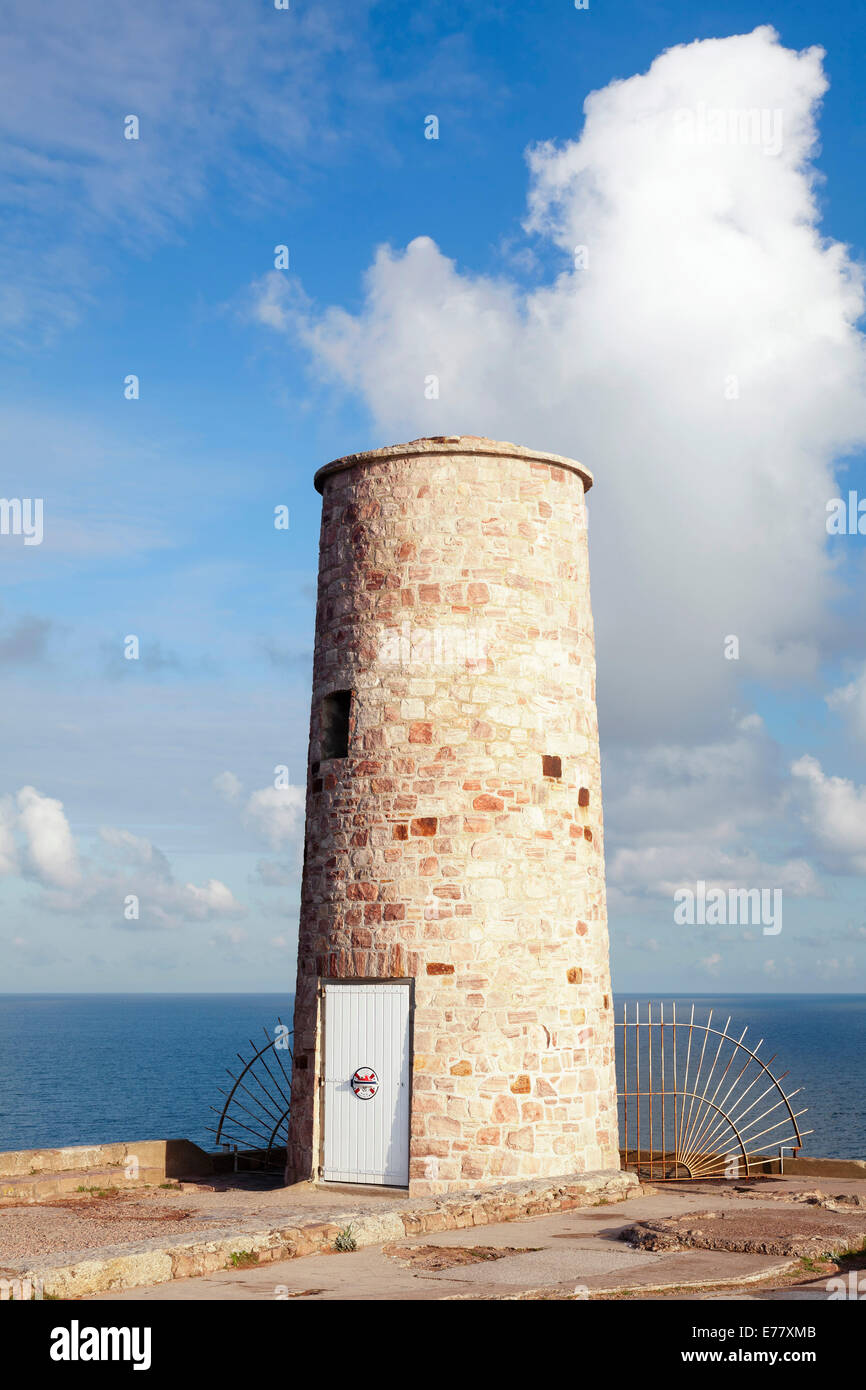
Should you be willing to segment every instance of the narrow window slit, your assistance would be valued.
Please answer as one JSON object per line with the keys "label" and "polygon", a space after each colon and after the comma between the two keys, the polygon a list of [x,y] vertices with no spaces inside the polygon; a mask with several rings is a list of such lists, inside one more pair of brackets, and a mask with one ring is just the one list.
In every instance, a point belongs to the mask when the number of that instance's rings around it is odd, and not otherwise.
{"label": "narrow window slit", "polygon": [[321,761],[347,757],[349,749],[349,723],[352,693],[348,690],[340,690],[325,696],[322,702],[321,719]]}

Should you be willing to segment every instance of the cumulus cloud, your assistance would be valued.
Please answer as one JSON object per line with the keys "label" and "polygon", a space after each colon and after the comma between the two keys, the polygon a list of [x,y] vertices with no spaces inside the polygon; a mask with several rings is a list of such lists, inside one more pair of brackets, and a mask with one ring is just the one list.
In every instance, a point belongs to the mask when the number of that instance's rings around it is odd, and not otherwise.
{"label": "cumulus cloud", "polygon": [[826,697],[829,708],[843,717],[856,737],[866,742],[866,664],[855,677],[845,685],[835,689]]}
{"label": "cumulus cloud", "polygon": [[[384,441],[420,434],[484,433],[576,456],[596,472],[591,528],[602,734],[653,738],[704,736],[728,710],[738,677],[785,678],[813,672],[826,632],[822,618],[836,582],[826,553],[825,502],[834,493],[833,460],[866,438],[866,356],[856,323],[864,304],[862,277],[845,248],[821,235],[814,192],[815,115],[826,86],[820,49],[792,52],[765,26],[749,34],[676,47],[658,57],[647,72],[590,94],[579,138],[531,150],[527,229],[559,264],[559,273],[539,289],[463,270],[427,237],[376,253],[358,313],[334,307],[316,313],[277,275],[256,289],[262,323],[303,337],[317,368],[365,399]],[[700,138],[699,113],[717,109],[780,112],[781,148],[759,138]],[[730,633],[739,637],[740,661],[725,661],[722,643]],[[439,376],[439,400],[425,400],[424,381]]]}
{"label": "cumulus cloud", "polygon": [[[590,532],[611,899],[614,908],[701,878],[718,886],[773,886],[800,897],[824,892],[800,843],[788,846],[791,770],[755,715],[730,723],[749,681],[779,688],[814,676],[824,655],[838,655],[840,626],[830,619],[844,579],[826,544],[826,500],[837,493],[836,464],[866,441],[866,351],[858,323],[865,305],[863,274],[846,247],[823,234],[815,192],[816,118],[827,86],[821,50],[789,51],[766,25],[751,33],[678,46],[661,54],[644,73],[614,82],[586,98],[583,128],[575,138],[531,148],[524,229],[539,270],[509,241],[509,274],[494,276],[465,268],[427,236],[375,251],[358,310],[315,306],[292,277],[269,274],[252,287],[251,310],[267,331],[304,343],[316,373],[365,401],[382,443],[420,435],[481,434],[577,457],[594,471]],[[851,848],[834,859],[817,826],[808,846],[823,862],[860,863],[859,833],[849,829]],[[866,725],[866,676],[830,700]],[[864,656],[863,632],[847,630],[848,656]],[[837,788],[811,783],[815,798],[844,800]],[[428,377],[438,377],[438,398],[426,399]],[[726,641],[737,637],[737,659],[726,659]],[[850,794],[838,817],[846,824],[853,813]]]}
{"label": "cumulus cloud", "polygon": [[616,843],[609,852],[607,870],[612,905],[627,906],[624,899],[647,894],[670,898],[677,889],[702,880],[716,888],[733,888],[771,886],[795,896],[822,896],[822,888],[807,860],[798,852],[783,860],[763,858],[754,841],[774,829],[784,814],[788,785],[778,748],[756,715],[737,720],[726,737],[691,746],[664,743],[650,748],[619,748],[610,761],[610,775],[605,778],[605,817],[616,829]]}
{"label": "cumulus cloud", "polygon": [[219,915],[232,914],[241,910],[229,888],[219,880],[211,879],[201,887],[191,883],[184,884],[184,892],[188,897],[192,915],[203,919],[213,914]]}
{"label": "cumulus cloud", "polygon": [[798,786],[801,817],[824,865],[829,871],[846,874],[866,874],[866,787],[857,785],[849,779],[825,774],[818,760],[811,756],[805,756],[792,763],[791,772]]}
{"label": "cumulus cloud", "polygon": [[17,813],[13,799],[9,796],[0,797],[0,877],[17,874],[19,867],[19,856],[14,834],[14,827],[17,817]]}
{"label": "cumulus cloud", "polygon": [[[212,878],[200,885],[176,880],[167,856],[147,839],[123,830],[104,828],[100,832],[100,846],[118,866],[109,872],[101,861],[91,865],[79,892],[52,899],[51,905],[58,911],[97,913],[131,930],[146,928],[175,929],[188,922],[207,922],[244,916],[247,909],[236,900],[230,888],[220,880]],[[137,915],[129,918],[122,912],[130,895],[134,895]]]}
{"label": "cumulus cloud", "polygon": [[146,838],[137,836],[128,831],[111,827],[101,827],[99,833],[100,840],[110,856],[124,862],[129,862],[143,866],[152,871],[155,877],[168,880],[172,877],[168,858]]}
{"label": "cumulus cloud", "polygon": [[[47,906],[55,912],[79,915],[86,913],[88,920],[98,918],[132,931],[151,929],[175,930],[187,923],[204,922],[245,916],[247,909],[236,900],[230,888],[220,880],[210,879],[202,885],[178,882],[170,871],[164,872],[162,866],[165,856],[155,849],[150,862],[137,861],[108,872],[99,864],[91,865],[89,872],[74,891],[50,893],[47,897]],[[135,904],[135,915],[129,916],[125,910],[131,898]]]}
{"label": "cumulus cloud", "polygon": [[34,787],[26,786],[19,791],[17,797],[18,816],[17,823],[25,841],[27,860],[30,868],[37,878],[46,885],[59,888],[72,888],[81,881],[81,871],[73,836],[61,802],[40,794]]}
{"label": "cumulus cloud", "polygon": [[[42,906],[61,914],[87,914],[89,921],[100,919],[131,928],[175,928],[183,923],[243,916],[246,912],[225,883],[213,878],[201,885],[176,881],[167,856],[148,839],[116,827],[100,828],[93,857],[82,859],[62,803],[26,785],[14,796],[0,797],[0,876],[19,876],[38,883],[43,891]],[[135,915],[128,917],[123,910],[132,898],[136,905]]]}
{"label": "cumulus cloud", "polygon": [[605,772],[605,809],[616,823],[619,835],[638,843],[648,834],[656,844],[662,835],[698,832],[720,844],[762,823],[781,802],[785,769],[780,764],[779,750],[757,715],[729,722],[722,736],[688,745],[678,741],[660,742],[651,747],[620,747]]}
{"label": "cumulus cloud", "polygon": [[608,864],[608,879],[613,889],[623,894],[648,894],[672,897],[678,890],[702,880],[710,887],[725,889],[772,887],[796,897],[821,895],[822,889],[810,864],[802,857],[779,862],[768,862],[753,851],[730,852],[707,844],[701,837],[684,835],[681,843],[646,847],[638,849],[622,848],[615,851]]}
{"label": "cumulus cloud", "polygon": [[274,850],[279,849],[297,838],[302,831],[305,803],[305,789],[300,786],[289,785],[284,787],[267,787],[253,793],[248,800],[244,812],[244,821],[259,833]]}

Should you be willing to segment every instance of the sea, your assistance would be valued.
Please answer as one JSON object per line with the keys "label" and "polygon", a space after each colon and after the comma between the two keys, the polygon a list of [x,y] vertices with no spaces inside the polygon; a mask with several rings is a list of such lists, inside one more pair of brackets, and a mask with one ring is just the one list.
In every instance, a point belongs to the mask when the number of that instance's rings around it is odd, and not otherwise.
{"label": "sea", "polygon": [[[245,1060],[273,1036],[278,1021],[291,1024],[292,994],[0,994],[0,1150],[184,1137],[211,1151],[225,1091]],[[737,1036],[747,1027],[746,1044],[762,1041],[759,1056],[776,1055],[772,1071],[789,1073],[782,1084],[789,1090],[800,1089],[796,1105],[808,1107],[800,1128],[813,1130],[804,1140],[803,1154],[866,1159],[866,995],[742,995],[653,997],[654,1017],[663,1001],[668,1015],[674,1001],[681,1020],[695,1003],[695,1022],[706,1022],[711,1009],[715,1028],[731,1018],[729,1030]],[[616,1019],[640,1005],[645,1018],[647,995],[616,995]]]}

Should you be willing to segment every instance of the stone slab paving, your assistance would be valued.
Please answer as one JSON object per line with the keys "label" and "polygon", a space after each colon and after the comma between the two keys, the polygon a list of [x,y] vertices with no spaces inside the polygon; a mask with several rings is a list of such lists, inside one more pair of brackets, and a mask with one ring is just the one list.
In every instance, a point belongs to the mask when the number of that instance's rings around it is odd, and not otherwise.
{"label": "stone slab paving", "polygon": [[62,1297],[79,1297],[96,1292],[141,1286],[214,1273],[245,1255],[263,1264],[332,1249],[339,1232],[350,1225],[359,1248],[442,1230],[475,1227],[531,1214],[618,1202],[640,1186],[633,1174],[604,1170],[559,1178],[516,1182],[468,1193],[421,1199],[386,1191],[364,1192],[313,1188],[208,1192],[151,1193],[142,1219],[140,1194],[56,1200],[39,1207],[7,1208],[0,1211],[0,1277],[41,1279],[46,1292]]}
{"label": "stone slab paving", "polygon": [[[574,1234],[576,1212],[557,1217],[538,1217],[484,1228],[484,1246],[537,1246],[541,1248],[474,1265],[460,1265],[450,1270],[428,1271],[412,1267],[380,1246],[343,1255],[321,1254],[246,1270],[218,1272],[199,1278],[93,1296],[98,1300],[143,1301],[389,1301],[506,1299],[544,1292],[554,1297],[604,1293],[613,1289],[641,1290],[729,1280],[737,1283],[782,1272],[788,1262],[743,1255],[709,1256],[704,1252],[691,1252],[686,1256],[656,1256],[592,1238],[563,1242],[557,1237]],[[422,1243],[449,1246],[478,1244],[478,1233],[463,1231],[425,1237]]]}
{"label": "stone slab paving", "polygon": [[[295,1297],[352,1299],[569,1297],[579,1283],[593,1296],[607,1296],[622,1288],[641,1298],[654,1290],[739,1283],[741,1297],[752,1297],[743,1286],[755,1278],[783,1273],[793,1262],[770,1249],[657,1251],[637,1248],[621,1238],[635,1224],[677,1220],[708,1209],[759,1230],[761,1221],[793,1231],[816,1219],[838,1219],[837,1196],[866,1201],[866,1181],[834,1179],[822,1184],[818,1200],[814,1180],[767,1178],[749,1184],[693,1183],[640,1190],[628,1174],[612,1187],[608,1174],[561,1180],[559,1186],[524,1183],[461,1197],[421,1200],[386,1189],[295,1188],[158,1191],[0,1211],[0,1276],[43,1276],[48,1291],[66,1297],[273,1299],[278,1284]],[[418,1267],[405,1253],[429,1245],[471,1251],[461,1267]],[[331,1253],[334,1236],[351,1222],[361,1248],[345,1256]],[[244,1269],[226,1269],[233,1253],[253,1251],[260,1264]],[[502,1259],[483,1259],[470,1253],[482,1246],[509,1250]],[[27,1255],[9,1258],[17,1221]]]}
{"label": "stone slab paving", "polygon": [[[393,1240],[349,1254],[318,1254],[244,1270],[216,1271],[203,1277],[97,1295],[101,1298],[129,1300],[331,1300],[335,1301],[548,1298],[622,1296],[651,1297],[658,1291],[677,1297],[702,1297],[698,1289],[729,1285],[731,1298],[763,1297],[761,1292],[749,1293],[749,1284],[760,1280],[782,1280],[794,1261],[777,1255],[692,1249],[669,1254],[636,1249],[621,1240],[622,1232],[639,1221],[684,1215],[711,1197],[713,1209],[748,1215],[772,1200],[775,1213],[789,1213],[792,1223],[804,1215],[803,1182],[773,1179],[737,1192],[724,1185],[687,1185],[649,1191],[608,1208],[585,1207],[472,1228],[420,1234],[413,1239]],[[500,1247],[517,1253],[445,1269],[425,1269],[411,1263],[406,1251],[430,1245],[440,1248]],[[866,1193],[866,1183],[833,1183],[832,1190],[855,1189]],[[785,1287],[772,1296],[788,1297]]]}

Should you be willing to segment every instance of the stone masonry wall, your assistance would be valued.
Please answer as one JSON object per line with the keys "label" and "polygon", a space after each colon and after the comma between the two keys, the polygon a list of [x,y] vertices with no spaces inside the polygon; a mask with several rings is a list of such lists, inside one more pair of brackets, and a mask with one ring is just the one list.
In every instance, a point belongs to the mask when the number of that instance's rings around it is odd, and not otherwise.
{"label": "stone masonry wall", "polygon": [[[316,475],[323,500],[288,1169],[296,1178],[315,1175],[320,1159],[318,981],[322,978],[415,978],[410,1187],[418,1196],[501,1181],[619,1166],[592,623],[584,493],[592,478],[576,464],[487,439],[422,440],[334,462]],[[335,690],[353,691],[348,758],[321,760],[321,699]]]}

